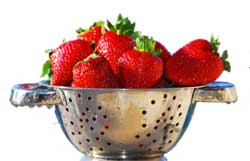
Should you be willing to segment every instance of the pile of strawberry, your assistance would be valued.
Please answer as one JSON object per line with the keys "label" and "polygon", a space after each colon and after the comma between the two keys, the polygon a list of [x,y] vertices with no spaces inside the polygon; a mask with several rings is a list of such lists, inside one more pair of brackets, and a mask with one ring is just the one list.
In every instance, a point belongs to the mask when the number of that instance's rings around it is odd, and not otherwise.
{"label": "pile of strawberry", "polygon": [[49,58],[44,64],[43,69],[42,76],[48,75],[52,85],[88,88],[144,88],[167,87],[174,84],[176,86],[192,86],[203,85],[215,81],[221,74],[225,70],[230,71],[230,64],[226,60],[228,56],[226,49],[220,58],[218,51],[220,42],[212,36],[210,41],[199,39],[194,40],[184,46],[178,50],[172,55],[161,43],[141,34],[141,33],[135,30],[135,23],[133,23],[126,17],[125,19],[119,14],[116,24],[111,24],[111,22],[107,21],[108,30],[105,26],[104,22],[99,22],[95,23],[88,29],[77,29],[78,37],[74,40],[65,42],[55,49],[48,50]]}

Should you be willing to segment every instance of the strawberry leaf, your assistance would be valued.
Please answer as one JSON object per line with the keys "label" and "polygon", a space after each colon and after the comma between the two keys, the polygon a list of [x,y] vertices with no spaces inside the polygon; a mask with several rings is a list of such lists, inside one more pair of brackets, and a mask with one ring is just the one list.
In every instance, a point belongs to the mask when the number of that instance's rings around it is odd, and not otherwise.
{"label": "strawberry leaf", "polygon": [[222,57],[220,57],[224,60],[226,60],[228,57],[228,51],[226,49],[224,52],[223,50]]}
{"label": "strawberry leaf", "polygon": [[77,29],[76,30],[77,34],[79,35],[87,32],[91,30],[95,27],[100,26],[102,29],[102,33],[104,34],[106,30],[105,29],[104,25],[104,21],[96,21],[98,22],[94,22],[89,28],[85,29],[82,29],[84,28],[80,27]]}
{"label": "strawberry leaf", "polygon": [[212,52],[214,53],[218,53],[218,48],[219,50],[220,43],[218,38],[214,38],[213,34],[210,39],[210,42],[212,46]]}
{"label": "strawberry leaf", "polygon": [[148,36],[144,36],[141,35],[137,36],[137,37],[135,41],[136,41],[136,45],[134,49],[138,50],[142,52],[147,52],[151,53],[155,56],[160,56],[162,52],[162,50],[156,50],[155,47],[156,43],[154,39],[151,37],[150,39]]}
{"label": "strawberry leaf", "polygon": [[53,53],[54,49],[48,49],[44,51],[46,54],[49,54],[49,56]]}
{"label": "strawberry leaf", "polygon": [[80,27],[77,29],[76,30],[76,31],[78,35],[85,32],[86,30]]}
{"label": "strawberry leaf", "polygon": [[224,61],[224,70],[227,70],[225,71],[230,72],[231,70],[231,66],[229,62],[228,61]]}
{"label": "strawberry leaf", "polygon": [[133,35],[135,27],[135,22],[133,23],[130,21],[128,17],[123,18],[121,14],[119,14],[117,18],[117,20],[116,24],[112,24],[108,19],[107,21],[107,25],[110,30],[117,33],[117,34],[122,35],[129,35],[129,36]]}
{"label": "strawberry leaf", "polygon": [[47,60],[43,65],[41,76],[42,77],[46,76],[47,75],[50,80],[52,74],[51,69],[51,64],[50,60]]}
{"label": "strawberry leaf", "polygon": [[219,51],[218,51],[220,44],[220,42],[218,38],[214,38],[213,34],[210,39],[210,43],[212,46],[212,53],[219,55],[223,62],[224,66],[224,70],[228,72],[232,71],[231,70],[231,66],[229,62],[230,61],[225,60],[228,58],[228,51],[226,50],[223,51],[221,57]]}

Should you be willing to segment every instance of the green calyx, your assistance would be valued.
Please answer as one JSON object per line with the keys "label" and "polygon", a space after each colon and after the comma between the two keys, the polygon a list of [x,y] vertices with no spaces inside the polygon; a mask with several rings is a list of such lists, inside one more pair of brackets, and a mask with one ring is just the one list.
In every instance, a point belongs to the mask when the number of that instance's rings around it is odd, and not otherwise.
{"label": "green calyx", "polygon": [[229,61],[227,60],[228,56],[228,51],[226,50],[223,51],[221,57],[218,51],[220,44],[219,40],[218,38],[214,38],[213,34],[210,39],[210,42],[212,46],[212,52],[215,54],[219,55],[222,60],[224,64],[224,70],[228,72],[232,71],[231,70],[231,66]]}
{"label": "green calyx", "polygon": [[117,18],[117,21],[115,25],[113,25],[108,19],[107,21],[107,25],[110,30],[117,33],[117,34],[122,35],[127,35],[131,36],[133,35],[135,31],[134,32],[135,26],[135,22],[132,23],[129,19],[128,17],[123,18],[121,14],[119,14]]}
{"label": "green calyx", "polygon": [[[49,59],[48,60],[47,59],[43,65],[42,69],[42,73],[41,73],[40,77],[44,77],[47,76],[49,80],[50,80],[52,76],[51,63]],[[49,56],[53,53],[54,49],[48,49],[44,51],[45,53],[49,55]]]}
{"label": "green calyx", "polygon": [[147,52],[151,53],[155,56],[160,56],[162,52],[162,50],[157,50],[155,49],[156,43],[154,39],[152,37],[150,38],[147,36],[143,36],[142,35],[138,36],[136,39],[135,38],[136,44],[134,48],[136,50],[143,52]]}
{"label": "green calyx", "polygon": [[91,30],[95,27],[100,26],[101,28],[102,34],[106,33],[105,32],[105,25],[104,21],[98,21],[94,23],[89,27],[90,28],[84,29],[80,27],[77,29],[76,30],[77,34],[79,35],[87,32]]}

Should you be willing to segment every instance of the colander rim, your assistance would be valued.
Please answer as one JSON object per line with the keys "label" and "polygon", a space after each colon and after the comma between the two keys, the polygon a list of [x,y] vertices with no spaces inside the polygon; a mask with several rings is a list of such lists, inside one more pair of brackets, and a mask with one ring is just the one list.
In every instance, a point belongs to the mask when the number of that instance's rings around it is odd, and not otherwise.
{"label": "colander rim", "polygon": [[43,80],[37,83],[42,86],[44,86],[50,88],[56,89],[71,90],[76,90],[97,91],[160,91],[173,90],[190,89],[197,89],[205,87],[206,87],[210,84],[208,84],[197,86],[183,86],[177,87],[159,88],[81,88],[75,87],[61,86],[51,85],[49,84],[49,80]]}

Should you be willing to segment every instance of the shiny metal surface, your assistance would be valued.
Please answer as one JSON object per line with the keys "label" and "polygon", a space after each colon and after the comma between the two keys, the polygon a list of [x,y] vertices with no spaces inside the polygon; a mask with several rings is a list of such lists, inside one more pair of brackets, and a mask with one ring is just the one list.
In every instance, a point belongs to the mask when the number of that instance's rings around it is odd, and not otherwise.
{"label": "shiny metal surface", "polygon": [[17,85],[13,87],[10,101],[15,105],[25,105],[29,106],[38,105],[47,105],[56,104],[57,116],[65,134],[72,144],[81,152],[87,155],[90,160],[154,160],[158,160],[175,145],[179,141],[186,129],[192,117],[196,102],[234,102],[238,99],[233,85],[229,83],[216,82],[204,87],[188,87],[148,89],[87,89],[64,87],[58,87],[46,85],[35,85],[35,88],[22,88],[24,85]]}

